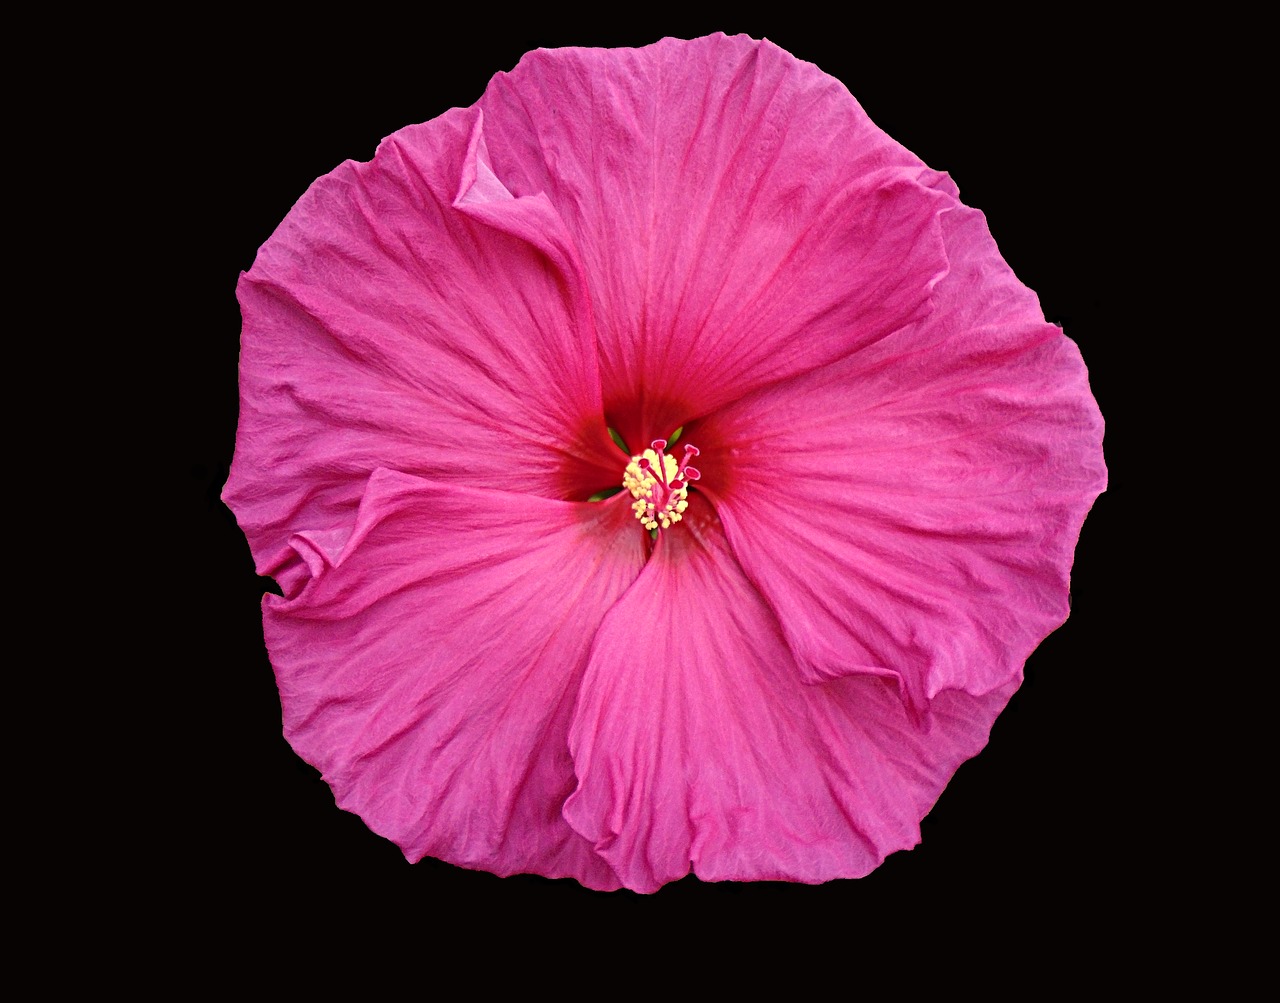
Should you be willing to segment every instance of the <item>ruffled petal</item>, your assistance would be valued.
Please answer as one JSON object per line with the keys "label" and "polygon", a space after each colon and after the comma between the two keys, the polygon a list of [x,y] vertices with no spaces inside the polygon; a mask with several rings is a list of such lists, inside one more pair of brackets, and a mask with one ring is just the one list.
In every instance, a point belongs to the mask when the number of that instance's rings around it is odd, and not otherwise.
{"label": "ruffled petal", "polygon": [[389,137],[369,164],[347,163],[315,182],[264,246],[238,286],[243,315],[240,419],[235,460],[225,496],[245,529],[261,574],[275,574],[290,556],[284,541],[298,529],[325,531],[349,525],[370,473],[380,466],[481,487],[581,499],[618,480],[616,453],[605,432],[589,303],[571,238],[545,197],[515,197],[498,182],[489,166],[480,113],[459,110]]}
{"label": "ruffled petal", "polygon": [[756,388],[830,362],[878,339],[927,310],[929,287],[946,269],[936,215],[948,201],[948,183],[873,125],[842,84],[768,42],[720,35],[687,42],[669,39],[639,50],[562,49],[529,53],[512,73],[496,76],[482,100],[496,172],[514,193],[546,193],[572,233],[591,283],[607,415],[633,448]]}
{"label": "ruffled petal", "polygon": [[741,572],[711,507],[695,496],[680,529],[663,533],[653,556],[635,585],[607,616],[595,640],[569,737],[579,786],[565,805],[565,818],[593,844],[627,887],[647,893],[692,871],[705,880],[781,879],[813,883],[869,873],[889,853],[918,843],[920,822],[956,768],[985,744],[994,719],[1016,687],[1017,679],[979,698],[953,691],[937,702],[929,731],[915,727],[891,685],[872,677],[852,677],[818,685],[804,685],[772,612]]}
{"label": "ruffled petal", "polygon": [[309,572],[294,583],[288,599],[268,595],[264,601],[265,634],[281,692],[286,736],[298,754],[322,771],[340,806],[361,816],[370,828],[397,843],[411,861],[429,855],[463,866],[506,874],[523,872],[572,877],[595,889],[619,886],[611,870],[562,819],[560,809],[575,784],[566,736],[590,641],[609,606],[630,586],[645,561],[643,539],[626,504],[567,503],[492,491],[459,488],[380,469],[371,477],[354,526],[346,535],[298,534],[290,541]]}
{"label": "ruffled petal", "polygon": [[703,449],[701,486],[714,498],[732,545],[748,576],[768,599],[808,680],[866,673],[896,678],[911,706],[922,712],[937,693],[954,688],[981,695],[1017,676],[1032,649],[1066,618],[1072,554],[1086,513],[1107,482],[1101,447],[1103,426],[1078,349],[1058,328],[1045,323],[1034,294],[1021,285],[1000,257],[980,212],[959,206],[942,218],[951,265],[928,317],[840,364],[738,402],[689,431]]}

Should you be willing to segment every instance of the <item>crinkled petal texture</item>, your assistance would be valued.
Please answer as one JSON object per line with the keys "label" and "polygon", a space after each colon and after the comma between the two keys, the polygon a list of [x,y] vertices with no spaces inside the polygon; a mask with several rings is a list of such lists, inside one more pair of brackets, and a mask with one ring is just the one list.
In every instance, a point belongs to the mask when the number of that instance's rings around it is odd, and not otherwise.
{"label": "crinkled petal texture", "polygon": [[594,888],[616,888],[619,882],[604,859],[565,823],[559,810],[576,784],[566,736],[590,640],[604,615],[636,577],[644,561],[643,540],[625,506],[559,502],[501,492],[456,487],[381,469],[371,477],[351,534],[345,539],[305,532],[289,541],[309,572],[294,598],[266,597],[265,634],[281,690],[286,736],[299,754],[321,771],[342,807],[358,814],[415,860],[426,855],[503,874],[529,872],[572,877]]}
{"label": "crinkled petal texture", "polygon": [[738,400],[690,430],[705,452],[699,461],[744,571],[773,606],[805,678],[813,682],[863,672],[894,678],[909,706],[922,715],[938,692],[956,689],[980,696],[1019,674],[1027,656],[1068,614],[1068,580],[1075,543],[1088,508],[1107,482],[1101,447],[1103,424],[1077,347],[1044,319],[1034,294],[1020,284],[999,255],[980,212],[957,205],[942,216],[950,271],[935,289],[931,314],[832,366]]}
{"label": "crinkled petal texture", "polygon": [[482,100],[497,170],[514,193],[547,192],[576,240],[591,282],[607,414],[633,448],[754,389],[813,369],[871,343],[929,310],[929,291],[947,267],[937,217],[947,197],[928,186],[938,176],[872,124],[841,83],[769,43],[720,35],[687,42],[668,39],[644,49],[609,52],[577,49],[531,52],[513,73],[497,75]]}
{"label": "crinkled petal texture", "polygon": [[383,467],[476,486],[582,499],[617,481],[616,452],[603,427],[594,335],[583,279],[569,236],[545,196],[513,197],[488,168],[481,113],[458,111],[390,136],[369,164],[348,163],[313,184],[259,254],[238,288],[242,306],[241,411],[235,460],[225,495],[250,540],[260,573],[287,579],[299,570],[286,541],[295,528],[334,530],[349,527],[371,471]]}
{"label": "crinkled petal texture", "polygon": [[570,737],[579,784],[564,813],[575,829],[590,839],[628,887],[649,892],[692,871],[706,880],[774,879],[813,882],[867,874],[890,852],[918,843],[920,821],[956,768],[985,744],[991,723],[1018,684],[1016,678],[979,697],[956,691],[939,700],[928,732],[918,728],[892,686],[873,676],[852,677],[818,686],[804,684],[774,614],[744,576],[709,505],[696,497],[678,531],[665,533],[639,580],[606,617],[591,655]]}
{"label": "crinkled petal texture", "polygon": [[[370,164],[346,164],[310,188],[243,278],[242,414],[228,492],[261,572],[275,575],[286,593],[263,602],[289,742],[330,782],[339,802],[406,851],[496,872],[570,876],[591,887],[652,890],[691,871],[706,879],[824,880],[862,875],[919,838],[919,823],[959,764],[982,747],[1032,648],[1065,617],[1071,554],[1085,513],[1105,482],[1099,417],[1079,354],[1004,264],[980,214],[959,204],[955,187],[874,127],[842,85],[766,42],[720,36],[635,50],[540,50],[494,80],[479,104],[390,136]],[[625,458],[608,441],[610,424],[635,448],[684,426],[703,470],[685,519],[650,543],[622,495],[599,504],[584,499],[620,481]]]}

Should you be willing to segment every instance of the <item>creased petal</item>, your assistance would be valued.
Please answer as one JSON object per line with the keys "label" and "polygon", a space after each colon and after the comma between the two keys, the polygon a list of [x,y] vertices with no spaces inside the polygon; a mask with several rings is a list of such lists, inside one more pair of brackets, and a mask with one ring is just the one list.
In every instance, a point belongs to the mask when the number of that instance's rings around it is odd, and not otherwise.
{"label": "creased petal", "polygon": [[980,212],[958,206],[942,218],[951,264],[927,319],[828,369],[738,402],[690,431],[701,447],[702,487],[713,497],[737,557],[776,613],[808,680],[865,672],[897,678],[910,704],[922,711],[937,693],[954,688],[981,695],[1016,676],[1033,648],[1066,618],[1072,553],[1085,515],[1107,480],[1101,449],[1103,426],[1079,352],[1058,328],[1045,323],[1034,295],[1017,281],[999,255]]}
{"label": "creased petal", "polygon": [[[483,128],[483,113],[477,112],[454,206],[465,214],[531,245],[545,255],[562,281],[566,297],[572,301],[570,314],[581,320],[577,331],[590,331],[590,305],[585,278],[577,252],[563,222],[544,193],[517,198],[511,194],[493,172]],[[578,338],[551,346],[553,351],[578,350],[580,358],[563,360],[569,371],[582,373],[592,398],[599,392],[593,342],[588,338]],[[566,389],[571,392],[580,388],[571,383]],[[568,410],[572,410],[575,401],[565,401]]]}
{"label": "creased petal", "polygon": [[696,497],[678,531],[664,533],[642,576],[605,619],[592,651],[569,738],[580,785],[565,806],[565,818],[608,860],[626,887],[647,892],[692,871],[705,880],[785,879],[812,883],[867,874],[889,853],[918,843],[919,823],[957,767],[985,744],[992,722],[1017,685],[1018,679],[980,698],[953,692],[939,700],[928,732],[914,726],[892,686],[874,677],[852,677],[817,685],[804,685],[770,609],[743,575],[708,504]]}
{"label": "creased petal", "polygon": [[333,536],[300,533],[291,540],[309,570],[286,598],[265,597],[265,632],[281,693],[286,736],[298,754],[322,771],[340,806],[361,816],[373,830],[397,842],[411,861],[426,855],[503,874],[531,872],[553,877],[570,876],[596,889],[618,887],[610,868],[565,824],[559,810],[575,785],[566,734],[591,638],[606,611],[633,581],[644,562],[643,540],[626,505],[572,503],[455,487],[380,469],[371,478],[354,527],[336,550]]}
{"label": "creased petal", "polygon": [[689,42],[668,39],[640,50],[564,49],[529,53],[512,73],[496,76],[482,100],[496,171],[513,193],[545,192],[571,230],[591,283],[607,415],[632,447],[760,386],[818,367],[872,342],[927,310],[929,287],[946,269],[936,215],[949,201],[946,182],[875,127],[841,83],[769,43],[720,35]]}
{"label": "creased petal", "polygon": [[243,314],[240,420],[235,461],[225,495],[249,538],[260,573],[274,573],[286,540],[296,528],[333,530],[349,524],[371,471],[380,466],[492,489],[515,489],[556,498],[583,498],[617,480],[616,452],[605,434],[589,305],[570,237],[545,198],[514,198],[491,179],[478,111],[458,111],[392,135],[368,164],[346,163],[311,187],[264,246],[238,288]]}

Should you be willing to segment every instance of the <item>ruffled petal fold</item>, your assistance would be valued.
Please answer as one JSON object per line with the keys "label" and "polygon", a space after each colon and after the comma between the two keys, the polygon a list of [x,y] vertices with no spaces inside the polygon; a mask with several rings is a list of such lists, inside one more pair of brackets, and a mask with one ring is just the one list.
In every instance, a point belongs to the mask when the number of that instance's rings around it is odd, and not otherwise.
{"label": "ruffled petal fold", "polygon": [[545,198],[513,198],[488,168],[481,113],[468,109],[401,131],[384,141],[371,163],[347,163],[314,183],[262,249],[238,288],[242,308],[241,409],[235,460],[225,494],[247,535],[261,574],[276,573],[288,537],[297,529],[332,530],[349,525],[370,473],[380,466],[483,488],[520,490],[551,498],[582,498],[618,480],[616,453],[605,432],[589,302],[571,237]]}
{"label": "ruffled petal fold", "polygon": [[812,883],[867,874],[890,852],[917,844],[919,824],[956,768],[985,744],[992,722],[1016,687],[1016,681],[978,698],[955,692],[938,701],[929,731],[916,728],[892,686],[873,677],[852,677],[818,685],[804,685],[772,612],[739,568],[711,507],[695,496],[680,529],[664,533],[641,576],[605,619],[592,650],[569,736],[579,785],[564,807],[566,820],[606,858],[625,886],[645,893],[694,871],[703,880],[780,879]]}
{"label": "ruffled petal fold", "polygon": [[564,821],[559,810],[576,784],[566,736],[592,636],[608,609],[635,579],[645,560],[643,540],[626,505],[571,503],[449,485],[379,469],[370,479],[354,525],[345,535],[299,533],[290,540],[306,568],[286,597],[264,597],[265,634],[281,692],[286,737],[298,753],[321,771],[342,808],[360,815],[370,828],[397,843],[411,861],[426,855],[500,874],[531,872],[553,877],[570,876],[593,888],[616,888],[619,882],[609,866]]}
{"label": "ruffled petal fold", "polygon": [[927,311],[929,289],[947,268],[936,215],[948,201],[947,182],[874,126],[842,84],[768,42],[719,35],[688,42],[668,39],[640,50],[562,49],[529,53],[512,73],[496,76],[482,100],[496,170],[513,193],[546,193],[573,235],[590,279],[607,416],[633,449],[761,386],[814,369],[872,342]]}
{"label": "ruffled petal fold", "polygon": [[932,314],[843,362],[735,403],[689,431],[701,447],[702,486],[714,499],[735,553],[776,614],[807,680],[864,673],[895,678],[910,705],[921,714],[938,693],[955,688],[978,696],[1015,679],[1032,649],[1066,618],[1072,554],[1086,513],[1107,482],[1101,447],[1103,424],[1077,347],[1044,320],[1035,296],[1018,282],[1001,258],[979,212],[958,205],[942,217],[951,268],[935,291]]}

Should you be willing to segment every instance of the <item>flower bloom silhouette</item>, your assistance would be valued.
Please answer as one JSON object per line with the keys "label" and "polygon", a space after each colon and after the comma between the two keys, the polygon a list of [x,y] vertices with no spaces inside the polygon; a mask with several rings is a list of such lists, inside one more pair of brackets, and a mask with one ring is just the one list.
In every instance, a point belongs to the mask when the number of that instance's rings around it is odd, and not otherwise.
{"label": "flower bloom silhouette", "polygon": [[961,204],[955,186],[877,129],[840,83],[767,42],[718,36],[633,50],[539,50],[494,79],[478,104],[393,134],[368,164],[347,163],[312,184],[242,277],[241,417],[227,498],[248,538],[259,573],[277,578],[284,595],[264,597],[264,624],[290,743],[329,782],[339,803],[416,860],[426,855],[493,872],[571,876],[591,888],[651,891],[676,878],[821,880],[862,875],[919,839],[919,823],[958,766],[981,749],[1034,647],[1065,619],[1072,552],[1088,507],[1105,485],[1101,421],[1079,353],[1002,261],[980,213]]}

